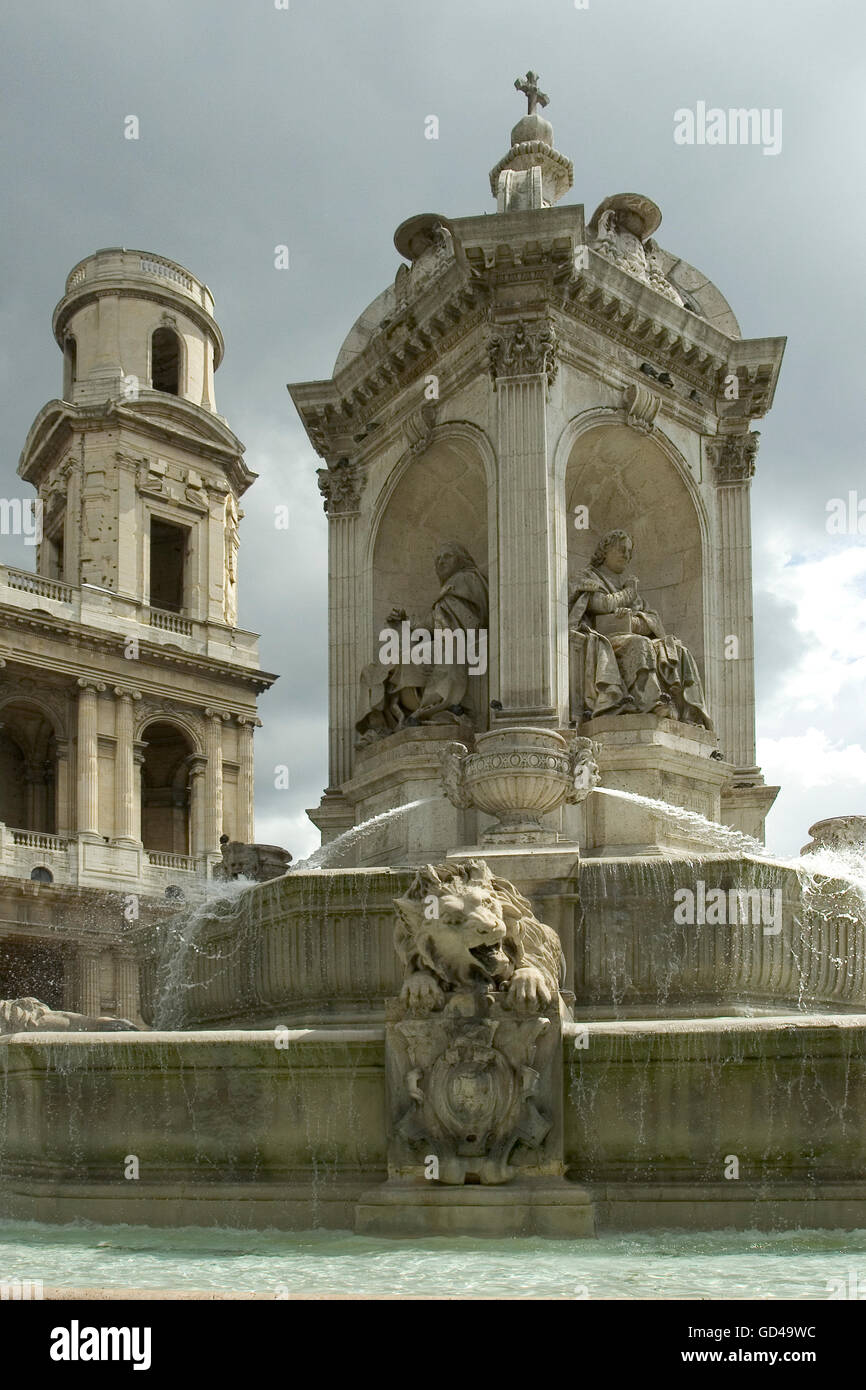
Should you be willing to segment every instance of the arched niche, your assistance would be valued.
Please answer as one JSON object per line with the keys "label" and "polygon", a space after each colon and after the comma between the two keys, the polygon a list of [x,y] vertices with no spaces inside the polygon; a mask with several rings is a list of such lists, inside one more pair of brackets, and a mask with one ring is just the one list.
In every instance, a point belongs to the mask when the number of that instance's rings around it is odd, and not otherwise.
{"label": "arched niche", "polygon": [[[667,631],[681,638],[692,651],[705,677],[705,549],[699,504],[681,469],[658,441],[615,420],[598,422],[578,433],[569,451],[565,471],[565,496],[569,599],[578,574],[588,565],[600,537],[609,529],[624,528],[633,537],[634,549],[630,572],[638,577],[641,594],[648,606],[658,611]],[[575,524],[578,506],[588,508],[589,528],[580,530]]]}
{"label": "arched niche", "polygon": [[[491,573],[494,560],[488,545],[490,492],[489,475],[493,467],[493,454],[482,438],[446,428],[446,432],[436,437],[421,455],[404,460],[380,495],[371,529],[368,556],[370,575],[370,654],[366,660],[373,656],[388,615],[393,608],[403,608],[416,625],[427,626],[432,605],[441,590],[434,563],[439,550],[448,540],[461,542],[490,583],[491,611],[488,628],[494,631],[495,576]],[[472,686],[472,706],[479,714],[487,709],[488,681],[485,675],[476,692]]]}
{"label": "arched niche", "polygon": [[141,809],[142,841],[145,849],[186,855],[190,853],[191,809],[190,778],[190,759],[193,754],[192,741],[186,731],[173,722],[153,720],[143,730],[144,751],[141,780]]}
{"label": "arched niche", "polygon": [[52,720],[38,704],[27,699],[12,698],[0,707],[0,821],[12,828],[49,833],[56,832],[56,800],[57,756],[55,732]]}
{"label": "arched niche", "polygon": [[473,442],[449,436],[434,443],[421,455],[408,461],[399,472],[393,486],[382,499],[372,538],[372,617],[377,633],[393,606],[403,607],[416,622],[423,623],[440,588],[435,569],[436,554],[443,543],[455,539],[466,547],[481,570],[488,575],[488,486],[481,452]]}

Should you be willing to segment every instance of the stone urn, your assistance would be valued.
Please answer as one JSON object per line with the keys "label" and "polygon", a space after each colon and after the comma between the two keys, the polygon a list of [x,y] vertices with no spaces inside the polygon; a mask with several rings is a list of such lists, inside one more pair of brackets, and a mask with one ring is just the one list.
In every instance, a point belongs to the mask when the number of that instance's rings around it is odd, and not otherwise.
{"label": "stone urn", "polygon": [[810,827],[808,832],[812,839],[801,851],[802,855],[821,849],[854,849],[866,851],[866,815],[850,814],[820,820]]}
{"label": "stone urn", "polygon": [[443,787],[448,798],[456,807],[473,807],[496,818],[496,824],[485,831],[481,841],[484,845],[555,843],[558,835],[541,824],[541,818],[564,804],[581,802],[600,780],[591,740],[574,734],[570,739],[555,730],[524,726],[514,726],[477,734],[473,754],[462,743],[450,743],[441,755]]}

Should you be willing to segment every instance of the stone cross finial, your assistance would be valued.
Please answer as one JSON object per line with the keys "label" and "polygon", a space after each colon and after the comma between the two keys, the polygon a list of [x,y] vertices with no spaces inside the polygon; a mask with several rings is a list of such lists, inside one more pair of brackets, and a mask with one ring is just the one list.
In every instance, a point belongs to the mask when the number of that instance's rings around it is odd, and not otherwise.
{"label": "stone cross finial", "polygon": [[538,88],[538,75],[530,70],[526,75],[525,79],[516,79],[514,84],[516,89],[520,91],[527,97],[528,107],[528,114],[534,114],[538,106],[545,107],[549,104],[549,97]]}

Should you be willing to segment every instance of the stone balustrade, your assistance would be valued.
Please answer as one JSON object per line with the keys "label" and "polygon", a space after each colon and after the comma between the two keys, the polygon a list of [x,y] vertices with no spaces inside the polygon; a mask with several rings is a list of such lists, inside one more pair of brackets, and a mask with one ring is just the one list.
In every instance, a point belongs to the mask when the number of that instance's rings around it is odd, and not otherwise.
{"label": "stone balustrade", "polygon": [[182,266],[167,258],[150,253],[119,248],[108,248],[97,252],[77,264],[68,275],[65,286],[66,295],[98,281],[139,279],[169,281],[173,288],[199,305],[209,314],[213,314],[214,306],[213,296],[207,287]]}
{"label": "stone balustrade", "polygon": [[57,615],[71,622],[99,628],[103,633],[113,633],[125,640],[130,634],[130,623],[142,624],[142,640],[177,645],[179,638],[183,647],[193,653],[258,668],[257,635],[238,628],[231,629],[231,641],[222,626],[152,607],[141,601],[91,585],[72,585],[40,575],[0,565],[0,603],[21,609],[24,613],[45,607],[46,601],[58,607]]}

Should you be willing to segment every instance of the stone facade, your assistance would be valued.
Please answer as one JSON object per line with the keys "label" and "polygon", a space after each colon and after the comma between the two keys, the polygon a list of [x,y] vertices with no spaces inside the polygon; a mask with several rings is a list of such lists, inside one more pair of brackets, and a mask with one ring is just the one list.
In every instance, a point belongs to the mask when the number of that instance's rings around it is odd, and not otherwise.
{"label": "stone facade", "polygon": [[[18,474],[36,489],[43,524],[35,573],[0,567],[0,900],[10,921],[25,890],[51,897],[74,889],[94,894],[94,915],[109,935],[142,916],[141,901],[193,895],[220,857],[220,836],[253,841],[253,744],[257,696],[276,679],[259,669],[256,635],[237,628],[237,532],[239,499],[256,477],[243,462],[243,447],[216,411],[212,378],[224,349],[208,288],[177,264],[145,252],[109,249],[88,257],[71,271],[52,323],[64,357],[64,393],[41,409],[25,441]],[[99,1013],[82,1002],[88,986],[54,987],[47,1002]],[[3,934],[2,959],[23,962],[22,941]],[[0,994],[41,994],[9,979]],[[108,981],[100,991],[110,999],[125,992]]]}

